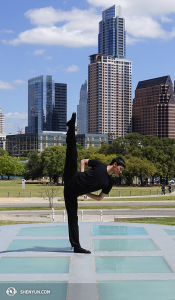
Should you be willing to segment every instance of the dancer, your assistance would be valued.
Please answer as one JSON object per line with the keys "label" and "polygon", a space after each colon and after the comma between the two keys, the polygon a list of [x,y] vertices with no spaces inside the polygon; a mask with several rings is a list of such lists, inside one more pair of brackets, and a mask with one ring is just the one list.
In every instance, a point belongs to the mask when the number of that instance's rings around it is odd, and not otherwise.
{"label": "dancer", "polygon": [[[65,204],[68,216],[69,238],[71,244],[74,249],[74,253],[91,253],[90,251],[82,248],[79,241],[79,237],[78,218],[77,214],[78,206],[77,197],[85,194],[89,197],[95,200],[101,200],[105,195],[109,193],[112,187],[113,183],[111,176],[113,174],[117,175],[121,173],[126,166],[126,165],[123,159],[119,157],[114,159],[113,160],[110,165],[107,166],[101,162],[97,160],[93,160],[85,159],[81,160],[80,171],[81,172],[77,172],[77,154],[75,134],[75,129],[76,113],[72,113],[72,118],[65,124],[68,126],[67,137],[67,144],[66,159],[64,173],[64,194]],[[98,195],[91,194],[91,192],[92,192],[102,189],[102,192]],[[92,168],[88,172],[84,172],[85,166],[86,164]]]}

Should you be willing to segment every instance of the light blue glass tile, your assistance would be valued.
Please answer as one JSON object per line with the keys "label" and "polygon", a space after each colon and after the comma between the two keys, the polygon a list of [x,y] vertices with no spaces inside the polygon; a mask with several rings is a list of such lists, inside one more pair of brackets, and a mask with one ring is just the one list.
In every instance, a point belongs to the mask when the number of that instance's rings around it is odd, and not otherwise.
{"label": "light blue glass tile", "polygon": [[100,257],[95,257],[95,261],[96,273],[173,273],[173,271],[172,270],[163,257],[150,257],[152,256],[146,257],[128,257],[130,256],[124,257],[125,256],[119,257],[106,257],[102,256]]}
{"label": "light blue glass tile", "polygon": [[152,239],[146,239],[148,238],[144,239],[93,239],[93,245],[94,251],[150,251],[159,250],[157,246],[155,244]]}
{"label": "light blue glass tile", "polygon": [[0,260],[0,274],[33,274],[52,273],[69,273],[69,271],[70,257],[1,257]]}
{"label": "light blue glass tile", "polygon": [[139,281],[98,281],[97,283],[99,296],[99,300],[171,300],[175,299],[175,281],[173,280],[164,280],[156,281],[152,280],[148,281],[143,281],[137,280]]}
{"label": "light blue glass tile", "polygon": [[164,229],[165,232],[169,235],[175,235],[175,230]]}
{"label": "light blue glass tile", "polygon": [[0,291],[1,299],[4,300],[8,299],[7,300],[11,298],[17,300],[22,300],[31,298],[33,300],[41,299],[50,300],[66,300],[67,298],[67,294],[68,282],[66,281],[47,281],[27,282],[21,281],[23,282],[12,282],[8,281],[10,282],[0,282]]}
{"label": "light blue glass tile", "polygon": [[12,241],[6,251],[36,251],[40,252],[59,251],[69,251],[71,250],[71,246],[69,241],[65,239],[49,240],[43,239],[41,240],[33,239],[24,240],[26,239],[20,240],[17,239]]}
{"label": "light blue glass tile", "polygon": [[148,235],[144,228],[143,227],[139,227],[121,226],[114,226],[96,225],[92,225],[91,227],[91,231],[93,236],[98,235]]}
{"label": "light blue glass tile", "polygon": [[46,227],[35,227],[21,228],[17,234],[17,236],[68,236],[68,226],[48,226]]}

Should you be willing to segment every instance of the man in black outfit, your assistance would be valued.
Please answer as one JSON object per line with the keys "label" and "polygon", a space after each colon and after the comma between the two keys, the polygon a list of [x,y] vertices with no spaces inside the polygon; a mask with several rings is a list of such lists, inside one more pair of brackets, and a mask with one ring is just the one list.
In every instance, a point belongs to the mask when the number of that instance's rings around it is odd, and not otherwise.
{"label": "man in black outfit", "polygon": [[[81,172],[77,172],[77,154],[75,134],[75,129],[76,113],[72,113],[72,118],[65,124],[68,126],[67,137],[67,143],[66,160],[64,172],[64,192],[65,204],[68,216],[69,235],[69,239],[75,253],[92,253],[87,250],[82,248],[79,241],[79,234],[78,221],[77,210],[78,208],[77,197],[85,194],[89,197],[95,200],[101,200],[105,195],[109,193],[112,187],[113,183],[111,176],[113,174],[117,175],[121,173],[126,166],[126,165],[123,159],[119,157],[114,159],[113,160],[110,165],[107,166],[101,162],[97,160],[93,160],[85,159],[81,160],[80,171]],[[84,172],[85,166],[86,164],[92,168],[88,172]],[[103,191],[98,195],[91,194],[91,193],[100,189]]]}

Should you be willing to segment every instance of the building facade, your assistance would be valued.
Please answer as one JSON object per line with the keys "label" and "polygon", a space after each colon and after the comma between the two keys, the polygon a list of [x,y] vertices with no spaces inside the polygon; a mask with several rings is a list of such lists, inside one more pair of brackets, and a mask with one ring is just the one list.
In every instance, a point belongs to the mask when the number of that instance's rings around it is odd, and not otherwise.
{"label": "building facade", "polygon": [[101,54],[116,56],[118,58],[125,59],[126,57],[126,38],[125,23],[125,19],[121,17],[121,7],[119,6],[114,5],[102,11],[102,19],[99,23],[98,45],[98,53]]}
{"label": "building facade", "polygon": [[25,131],[27,133],[37,133],[43,131],[55,131],[66,130],[67,108],[67,84],[58,84],[52,80],[52,76],[48,75],[42,75],[28,80],[28,125]]}
{"label": "building facade", "polygon": [[[21,157],[22,153],[28,153],[32,152],[41,153],[45,148],[55,146],[57,145],[62,146],[66,146],[66,132],[62,132],[44,131],[45,132],[40,132],[37,134],[34,133],[9,135],[6,136],[6,149],[12,157]],[[87,134],[83,134],[81,135],[76,135],[76,142],[81,144],[83,147],[88,148],[91,146],[94,147],[101,147],[102,144],[108,142],[108,136],[106,135],[97,135]]]}
{"label": "building facade", "polygon": [[86,134],[88,132],[87,123],[87,109],[88,91],[88,80],[85,80],[85,83],[81,85],[80,96],[79,105],[77,105],[77,133],[80,134]]}
{"label": "building facade", "polygon": [[108,142],[108,135],[88,134],[77,134],[76,138],[76,142],[80,144],[81,144],[81,146],[88,149],[90,147],[101,148],[101,145],[105,143],[106,145]]}
{"label": "building facade", "polygon": [[154,135],[160,138],[168,137],[171,138],[175,138],[175,96],[173,90],[173,85],[170,76],[164,76],[162,77],[156,78],[139,82],[135,91],[135,97],[133,101],[133,131],[143,135]]}
{"label": "building facade", "polygon": [[1,149],[6,150],[6,134],[0,134],[0,148],[3,148]]}
{"label": "building facade", "polygon": [[52,126],[52,130],[55,131],[66,131],[67,113],[67,84],[57,83],[55,83],[55,104],[53,108],[53,113]]}
{"label": "building facade", "polygon": [[5,117],[1,112],[1,107],[0,110],[0,134],[4,134],[5,122]]}
{"label": "building facade", "polygon": [[113,138],[122,137],[131,132],[132,128],[132,62],[124,59],[119,59],[115,57],[98,54],[90,55],[90,63],[88,67],[88,133],[95,134],[103,134],[114,133]]}

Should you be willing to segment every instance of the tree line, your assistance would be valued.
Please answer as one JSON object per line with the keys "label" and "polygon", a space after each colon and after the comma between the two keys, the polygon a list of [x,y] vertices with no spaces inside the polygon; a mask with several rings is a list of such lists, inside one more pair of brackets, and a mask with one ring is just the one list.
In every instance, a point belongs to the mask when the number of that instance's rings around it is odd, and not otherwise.
{"label": "tree line", "polygon": [[[175,139],[167,138],[160,139],[155,136],[143,136],[137,133],[130,133],[123,138],[121,137],[114,139],[111,145],[103,144],[101,148],[90,147],[87,149],[77,145],[78,159],[77,161],[78,165],[78,170],[80,170],[80,163],[81,159],[96,159],[101,161],[107,165],[117,156],[121,156],[125,161],[127,166],[122,175],[119,176],[118,180],[119,184],[123,178],[128,186],[132,183],[134,175],[135,176],[139,177],[142,185],[144,177],[147,181],[150,175],[153,179],[156,177],[160,177],[161,182],[165,178],[167,184],[169,178],[175,177]],[[63,180],[64,167],[66,155],[66,146],[54,146],[45,148],[41,154],[31,153],[28,158],[28,162],[24,174],[25,179],[32,179],[32,180],[46,176],[57,183],[60,176]]]}

